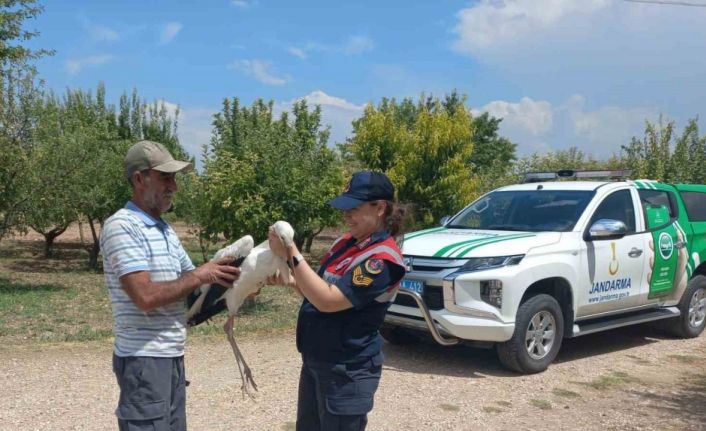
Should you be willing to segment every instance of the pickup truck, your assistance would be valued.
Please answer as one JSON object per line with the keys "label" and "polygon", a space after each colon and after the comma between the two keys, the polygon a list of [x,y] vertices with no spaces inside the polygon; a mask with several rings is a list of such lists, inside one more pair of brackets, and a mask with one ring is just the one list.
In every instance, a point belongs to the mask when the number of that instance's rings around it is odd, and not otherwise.
{"label": "pickup truck", "polygon": [[[698,337],[706,323],[706,185],[668,184],[650,180],[578,181],[583,177],[619,177],[630,174],[623,171],[582,172],[578,171],[557,172],[528,174],[524,183],[500,188],[483,195],[452,217],[444,217],[441,226],[403,235],[402,250],[408,271],[379,331],[389,343],[406,344],[418,340],[420,331],[426,333],[443,345],[471,342],[495,346],[500,362],[509,369],[528,374],[544,371],[555,358],[564,339],[644,322],[660,320],[678,337]],[[573,176],[575,181],[540,181]]]}

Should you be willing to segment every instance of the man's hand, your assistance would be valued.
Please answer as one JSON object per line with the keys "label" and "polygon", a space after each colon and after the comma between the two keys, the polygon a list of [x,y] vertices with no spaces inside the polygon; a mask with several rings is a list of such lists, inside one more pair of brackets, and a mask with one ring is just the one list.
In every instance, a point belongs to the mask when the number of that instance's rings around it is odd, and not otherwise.
{"label": "man's hand", "polygon": [[231,257],[225,257],[217,260],[206,263],[193,270],[192,273],[202,284],[208,284],[217,283],[227,288],[232,287],[233,282],[240,276],[241,269],[229,265],[235,260]]}

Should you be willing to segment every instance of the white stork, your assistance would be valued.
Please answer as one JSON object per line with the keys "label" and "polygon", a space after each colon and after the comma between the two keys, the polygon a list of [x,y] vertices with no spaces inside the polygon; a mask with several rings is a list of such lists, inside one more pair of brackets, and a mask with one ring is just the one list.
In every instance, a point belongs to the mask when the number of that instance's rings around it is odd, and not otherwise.
{"label": "white stork", "polygon": [[[187,301],[189,309],[187,313],[188,326],[194,326],[208,319],[228,307],[228,317],[224,330],[234,353],[241,377],[243,394],[255,398],[251,388],[257,391],[257,386],[253,379],[251,371],[237,345],[233,333],[234,319],[235,315],[247,297],[257,292],[265,283],[268,277],[280,274],[287,274],[289,270],[284,260],[276,256],[270,249],[266,240],[253,249],[253,239],[250,235],[246,235],[230,245],[218,251],[213,259],[225,257],[234,257],[233,266],[240,266],[241,272],[239,278],[234,282],[232,288],[227,289],[217,284],[203,285],[195,290],[189,297]],[[294,240],[294,230],[287,221],[278,221],[272,227],[285,245],[291,245]]]}

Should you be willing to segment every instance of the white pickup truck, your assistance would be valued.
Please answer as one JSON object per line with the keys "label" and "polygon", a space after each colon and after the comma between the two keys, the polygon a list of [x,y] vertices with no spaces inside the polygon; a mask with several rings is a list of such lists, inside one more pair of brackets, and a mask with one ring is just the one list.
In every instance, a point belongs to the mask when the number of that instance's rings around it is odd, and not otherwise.
{"label": "white pickup truck", "polygon": [[388,342],[403,344],[416,340],[418,331],[429,332],[439,344],[448,345],[469,341],[495,344],[500,361],[508,368],[523,373],[544,371],[557,355],[563,339],[628,325],[663,319],[675,334],[682,337],[697,337],[706,325],[706,263],[701,264],[706,257],[706,185],[671,185],[648,180],[620,181],[536,181],[560,177],[614,177],[626,173],[622,171],[583,172],[568,171],[528,174],[525,183],[501,188],[485,194],[454,216],[443,220],[441,227],[405,234],[402,249],[408,270],[395,301],[388,311],[381,333]]}

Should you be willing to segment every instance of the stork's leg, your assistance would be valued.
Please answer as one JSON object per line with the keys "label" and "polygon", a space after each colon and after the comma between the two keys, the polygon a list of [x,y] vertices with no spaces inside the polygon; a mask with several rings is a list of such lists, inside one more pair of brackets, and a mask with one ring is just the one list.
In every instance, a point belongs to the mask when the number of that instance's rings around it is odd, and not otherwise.
{"label": "stork's leg", "polygon": [[234,316],[229,316],[225,325],[224,326],[224,330],[234,353],[239,370],[242,382],[241,390],[243,391],[243,396],[247,395],[251,398],[255,399],[255,393],[251,390],[257,391],[257,385],[252,377],[252,373],[236,343],[233,333],[234,320]]}

